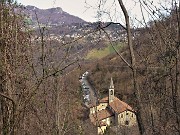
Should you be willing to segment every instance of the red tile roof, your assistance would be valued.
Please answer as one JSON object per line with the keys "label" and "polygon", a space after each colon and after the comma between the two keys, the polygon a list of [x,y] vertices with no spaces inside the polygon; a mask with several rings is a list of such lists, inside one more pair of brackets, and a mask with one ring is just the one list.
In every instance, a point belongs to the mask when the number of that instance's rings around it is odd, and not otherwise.
{"label": "red tile roof", "polygon": [[109,105],[116,113],[120,113],[126,111],[124,110],[128,110],[133,111],[132,107],[131,107],[126,103],[122,101],[116,97],[115,96],[113,101],[109,103]]}
{"label": "red tile roof", "polygon": [[[122,101],[116,97],[114,95],[114,100],[108,104],[110,105],[108,106],[112,107],[112,108],[116,113],[120,113],[126,110],[130,110],[133,111],[132,107],[131,107],[126,103]],[[108,97],[104,97],[106,98],[101,98],[103,99],[99,100],[99,103],[108,103],[109,101],[108,102]]]}
{"label": "red tile roof", "polygon": [[109,102],[108,97],[104,97],[106,98],[102,98],[100,101],[99,99],[99,103],[108,103]]}
{"label": "red tile roof", "polygon": [[115,114],[111,113],[113,112],[108,109],[104,109],[102,110],[92,114],[90,114],[90,117],[89,115],[91,121],[95,126],[97,121],[98,122],[109,117],[110,117],[114,115]]}
{"label": "red tile roof", "polygon": [[[122,101],[116,97],[115,96],[113,101],[109,103],[109,107],[113,110],[109,110],[109,108],[104,109],[95,113],[89,115],[91,122],[95,125],[101,126],[106,124],[101,121],[101,120],[105,119],[114,115],[115,114],[111,111],[114,110],[114,112],[118,113],[118,114],[123,112],[127,110],[132,111],[134,111],[128,104]],[[99,103],[108,103],[109,101],[108,102],[108,97],[106,97],[104,98],[100,100],[99,99]]]}

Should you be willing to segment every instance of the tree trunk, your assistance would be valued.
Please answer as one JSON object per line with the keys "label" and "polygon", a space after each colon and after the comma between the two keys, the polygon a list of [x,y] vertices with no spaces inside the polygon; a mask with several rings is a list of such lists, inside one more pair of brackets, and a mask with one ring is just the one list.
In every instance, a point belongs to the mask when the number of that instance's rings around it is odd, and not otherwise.
{"label": "tree trunk", "polygon": [[138,87],[137,76],[137,70],[136,61],[134,53],[134,51],[132,43],[132,38],[131,34],[130,27],[129,17],[126,9],[122,1],[123,0],[118,0],[120,6],[123,12],[125,18],[126,24],[126,28],[127,34],[128,44],[131,57],[131,68],[133,76],[133,81],[134,89],[135,97],[137,100],[137,111],[136,116],[137,114],[137,120],[140,134],[143,135],[143,134],[145,131],[143,122],[142,117],[142,105],[140,96],[140,92]]}

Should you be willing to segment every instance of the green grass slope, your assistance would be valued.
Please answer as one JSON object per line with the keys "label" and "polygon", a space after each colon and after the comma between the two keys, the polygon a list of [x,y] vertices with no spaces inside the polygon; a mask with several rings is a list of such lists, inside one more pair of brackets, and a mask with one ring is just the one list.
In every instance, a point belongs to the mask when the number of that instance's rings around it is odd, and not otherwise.
{"label": "green grass slope", "polygon": [[115,53],[115,50],[114,50],[115,47],[116,50],[120,50],[122,46],[122,43],[121,43],[114,45],[114,48],[113,47],[110,45],[109,45],[106,47],[102,49],[94,49],[90,50],[85,58],[86,59],[90,60],[93,59],[101,59],[109,55],[110,54]]}

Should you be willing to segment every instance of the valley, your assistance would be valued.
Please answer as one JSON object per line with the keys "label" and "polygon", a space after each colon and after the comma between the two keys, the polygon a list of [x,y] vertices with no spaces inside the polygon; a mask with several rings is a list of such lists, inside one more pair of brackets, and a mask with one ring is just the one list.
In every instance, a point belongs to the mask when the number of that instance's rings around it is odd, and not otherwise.
{"label": "valley", "polygon": [[[55,7],[47,9],[43,9],[33,6],[23,6],[14,1],[5,1],[0,2],[0,134],[5,135],[92,135],[100,134],[113,135],[179,135],[180,120],[179,116],[180,112],[179,91],[180,85],[179,81],[180,59],[179,51],[180,37],[179,7],[176,0],[169,9],[161,5],[161,9],[156,9],[153,2],[144,1],[138,2],[145,10],[141,10],[142,14],[146,11],[149,15],[150,20],[139,20],[140,25],[136,24],[137,19],[132,17],[123,5],[123,1],[119,0],[118,6],[122,11],[123,24],[111,21],[88,22],[76,16],[70,14],[59,7]],[[98,9],[97,16],[108,14],[103,8],[105,3],[98,3]]]}

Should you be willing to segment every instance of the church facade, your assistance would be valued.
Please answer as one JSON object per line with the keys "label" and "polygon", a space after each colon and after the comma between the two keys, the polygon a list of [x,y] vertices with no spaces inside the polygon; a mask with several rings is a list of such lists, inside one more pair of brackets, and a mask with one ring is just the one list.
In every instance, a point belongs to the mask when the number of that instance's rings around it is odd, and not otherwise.
{"label": "church facade", "polygon": [[112,78],[111,79],[110,85],[109,89],[108,96],[98,101],[100,102],[96,105],[92,105],[90,108],[90,112],[89,116],[91,121],[94,125],[98,127],[98,134],[103,134],[108,126],[115,126],[119,125],[124,126],[132,126],[136,124],[136,116],[134,110],[126,103],[114,96],[114,86]]}

